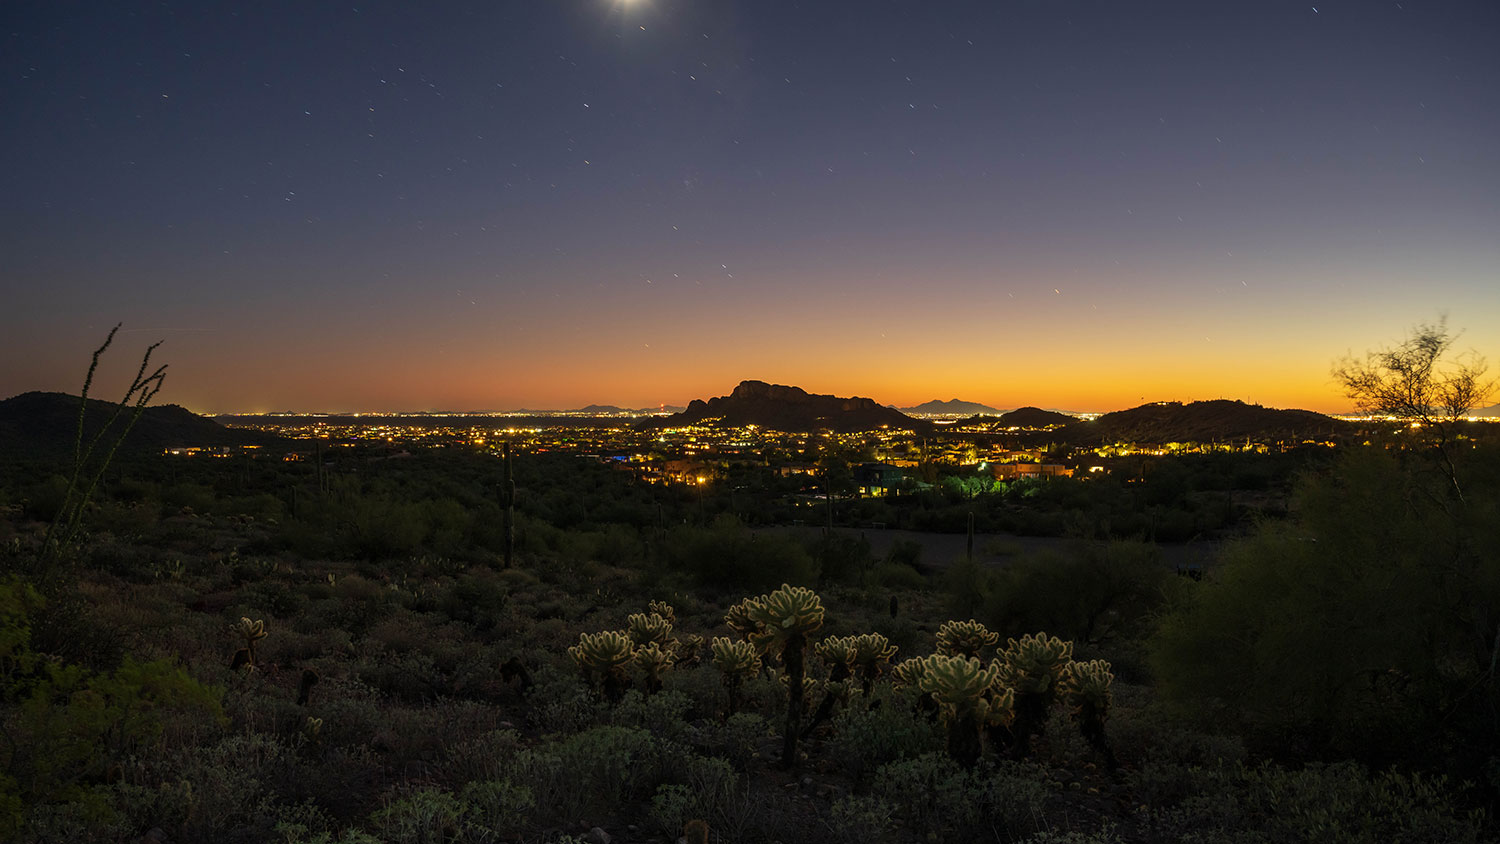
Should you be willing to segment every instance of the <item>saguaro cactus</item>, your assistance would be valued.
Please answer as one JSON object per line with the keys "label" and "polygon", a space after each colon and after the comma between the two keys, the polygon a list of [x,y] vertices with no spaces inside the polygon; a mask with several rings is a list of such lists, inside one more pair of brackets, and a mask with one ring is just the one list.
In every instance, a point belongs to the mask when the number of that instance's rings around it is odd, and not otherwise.
{"label": "saguaro cactus", "polygon": [[513,474],[513,465],[510,442],[506,441],[503,445],[503,467],[504,471],[500,493],[500,502],[503,509],[504,565],[507,569],[512,566],[515,540],[515,530],[514,509],[516,494],[516,487]]}
{"label": "saguaro cactus", "polygon": [[750,603],[746,611],[748,619],[759,624],[761,629],[748,638],[768,650],[779,650],[788,685],[788,705],[783,746],[782,765],[791,766],[796,764],[796,747],[805,702],[804,685],[804,665],[808,636],[823,625],[824,611],[820,598],[809,589],[784,584],[781,588]]}

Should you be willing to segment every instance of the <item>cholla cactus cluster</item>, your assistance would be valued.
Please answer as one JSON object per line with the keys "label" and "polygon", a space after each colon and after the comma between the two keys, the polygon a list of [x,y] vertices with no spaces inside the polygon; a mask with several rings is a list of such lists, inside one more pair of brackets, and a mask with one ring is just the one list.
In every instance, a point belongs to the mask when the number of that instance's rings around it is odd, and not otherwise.
{"label": "cholla cactus cluster", "polygon": [[705,643],[703,636],[695,634],[687,634],[677,641],[674,655],[676,664],[682,666],[697,665]]}
{"label": "cholla cactus cluster", "polygon": [[746,618],[758,627],[746,636],[753,643],[768,649],[778,645],[784,645],[796,637],[805,637],[821,627],[824,619],[824,610],[820,598],[810,589],[783,584],[781,588],[769,594],[742,602]]}
{"label": "cholla cactus cluster", "polygon": [[[924,665],[918,687],[937,702],[945,719],[951,721],[979,715],[985,697],[997,684],[1000,669],[994,662],[987,666],[978,658],[953,655],[934,654],[923,659]],[[984,713],[988,716],[988,708],[983,708]]]}
{"label": "cholla cactus cluster", "polygon": [[641,671],[647,693],[653,693],[661,688],[663,673],[680,663],[696,660],[703,639],[696,636],[688,637],[688,642],[680,642],[673,634],[675,615],[673,608],[665,602],[652,601],[647,612],[628,615],[626,630],[581,634],[578,644],[567,649],[575,663],[590,681],[599,683],[606,697],[613,701],[619,700],[630,681],[628,670],[632,665]]}
{"label": "cholla cactus cluster", "polygon": [[761,632],[763,626],[751,617],[750,611],[753,601],[758,599],[747,598],[730,607],[725,616],[725,622],[735,633],[751,642],[751,637]]}
{"label": "cholla cactus cluster", "polygon": [[999,638],[998,634],[990,631],[981,623],[971,619],[967,621],[948,621],[940,627],[937,636],[936,653],[951,656],[979,657],[984,649],[995,645]]}
{"label": "cholla cactus cluster", "polygon": [[892,683],[898,688],[921,688],[922,679],[928,667],[924,657],[913,657],[896,664],[892,670]]}
{"label": "cholla cactus cluster", "polygon": [[607,699],[617,701],[622,697],[630,679],[626,669],[634,660],[635,645],[626,633],[619,631],[604,631],[592,634],[581,633],[578,644],[569,648],[569,653],[575,663],[590,681],[598,683]]}
{"label": "cholla cactus cluster", "polygon": [[647,604],[647,613],[659,615],[671,624],[676,624],[675,608],[669,602],[652,600]]}
{"label": "cholla cactus cluster", "polygon": [[664,647],[675,646],[672,621],[657,612],[653,611],[645,614],[632,614],[627,617],[627,633],[632,641],[638,646],[656,644]]}
{"label": "cholla cactus cluster", "polygon": [[604,631],[596,633],[581,633],[579,643],[569,648],[568,652],[578,666],[585,671],[602,674],[619,668],[629,663],[633,658],[635,646],[629,636],[619,631]]}
{"label": "cholla cactus cluster", "polygon": [[800,730],[804,699],[804,659],[809,635],[821,627],[824,619],[824,610],[820,598],[810,589],[783,584],[778,590],[756,598],[746,599],[730,609],[725,622],[763,654],[773,651],[780,657],[788,691],[788,706],[782,757],[783,764],[790,765],[796,762],[796,744]]}
{"label": "cholla cactus cluster", "polygon": [[[825,623],[822,600],[810,589],[785,584],[771,593],[745,599],[730,607],[723,620],[736,636],[717,636],[707,643],[707,654],[722,674],[731,713],[738,707],[740,687],[775,659],[772,675],[786,688],[788,705],[782,757],[784,764],[795,764],[797,740],[815,730],[838,705],[846,705],[857,688],[869,695],[875,681],[889,675],[893,686],[917,689],[919,705],[940,716],[948,728],[948,752],[963,765],[976,765],[987,741],[996,750],[1006,748],[1018,758],[1028,755],[1030,738],[1043,730],[1052,702],[1064,701],[1087,739],[1113,765],[1103,726],[1111,703],[1113,674],[1105,660],[1073,662],[1073,643],[1040,632],[1009,640],[988,662],[984,656],[1001,638],[977,620],[948,621],[937,632],[935,654],[892,663],[898,648],[879,632],[829,637],[813,644],[809,637]],[[675,637],[675,611],[668,603],[652,601],[646,612],[628,615],[625,630],[585,634],[568,651],[583,673],[602,682],[607,698],[619,700],[634,668],[643,676],[648,693],[660,689],[663,674],[671,668],[696,661],[706,642],[698,635]],[[822,704],[807,724],[802,724],[806,690],[822,691]],[[263,624],[244,619],[236,630],[250,643],[264,635]],[[809,678],[804,665],[809,645],[828,669]]]}
{"label": "cholla cactus cluster", "polygon": [[1040,632],[1023,636],[1020,640],[1009,639],[1006,647],[1000,655],[1001,671],[1001,683],[1023,694],[1051,694],[1055,689],[1071,659],[1073,644]]}
{"label": "cholla cactus cluster", "polygon": [[933,654],[925,659],[918,687],[937,703],[940,714],[948,729],[948,749],[951,757],[968,768],[976,764],[982,752],[981,730],[987,727],[1008,725],[1014,718],[1014,693],[999,685],[1000,667],[995,661],[986,666],[979,658],[960,655]]}
{"label": "cholla cactus cluster", "polygon": [[753,645],[743,640],[736,640],[725,637],[715,637],[710,644],[714,664],[728,678],[735,678],[740,681],[753,677],[761,669],[761,654]]}
{"label": "cholla cactus cluster", "polygon": [[1088,706],[1103,711],[1108,709],[1112,701],[1112,686],[1113,676],[1110,663],[1098,659],[1085,662],[1071,662],[1064,668],[1058,689],[1061,698],[1076,714]]}
{"label": "cholla cactus cluster", "polygon": [[636,649],[633,656],[634,664],[641,669],[645,677],[645,683],[648,694],[661,690],[661,674],[671,668],[675,662],[675,655],[671,648],[665,648],[654,641]]}
{"label": "cholla cactus cluster", "polygon": [[868,694],[874,682],[884,674],[897,650],[884,635],[877,633],[826,638],[815,645],[815,653],[829,666],[834,676],[841,678],[846,676],[857,677],[860,681],[862,690]]}

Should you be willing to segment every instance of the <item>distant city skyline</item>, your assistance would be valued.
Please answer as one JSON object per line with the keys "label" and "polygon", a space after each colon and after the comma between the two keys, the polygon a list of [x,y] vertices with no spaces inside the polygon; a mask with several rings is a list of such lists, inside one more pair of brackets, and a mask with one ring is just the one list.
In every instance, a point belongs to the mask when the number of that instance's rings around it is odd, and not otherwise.
{"label": "distant city skyline", "polygon": [[204,412],[645,407],[724,395],[747,378],[909,407],[935,398],[1089,411],[1218,398],[1334,413],[1350,409],[1329,373],[1334,360],[1397,341],[1415,324],[1446,316],[1459,341],[1500,364],[1500,5],[1490,2],[1281,2],[701,3],[667,0],[316,7],[19,2],[1,10],[5,171],[0,173],[1,397],[31,390],[78,391],[90,354],[115,322],[125,322],[94,391],[110,399],[152,341],[170,370],[160,400]]}

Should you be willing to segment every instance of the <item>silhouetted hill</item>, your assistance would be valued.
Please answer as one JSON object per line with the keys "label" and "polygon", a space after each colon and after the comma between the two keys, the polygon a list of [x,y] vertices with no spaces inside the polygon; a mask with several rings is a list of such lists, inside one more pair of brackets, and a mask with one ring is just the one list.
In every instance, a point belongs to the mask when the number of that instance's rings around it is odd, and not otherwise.
{"label": "silhouetted hill", "polygon": [[1000,423],[1007,428],[1011,426],[1025,428],[1044,428],[1054,425],[1067,425],[1077,422],[1077,418],[1060,412],[1045,410],[1032,406],[1027,406],[1000,415]]}
{"label": "silhouetted hill", "polygon": [[[0,452],[22,459],[72,461],[80,397],[60,393],[29,392],[0,401]],[[169,447],[195,446],[268,445],[288,443],[284,439],[260,432],[231,429],[176,405],[161,405],[147,407],[117,452],[118,457],[160,452]],[[85,419],[85,440],[103,428],[118,407],[117,403],[90,399]],[[126,421],[132,410],[128,407],[116,423],[116,430]]]}
{"label": "silhouetted hill", "polygon": [[580,413],[642,414],[669,412],[673,413],[684,411],[684,407],[666,405],[659,408],[624,408],[617,406],[592,404],[571,412]]}
{"label": "silhouetted hill", "polygon": [[982,414],[999,415],[1000,410],[983,404],[955,399],[944,401],[934,399],[913,407],[899,408],[905,414],[938,414],[958,416],[963,415],[969,416]]}
{"label": "silhouetted hill", "polygon": [[914,419],[892,408],[883,406],[868,398],[810,394],[799,388],[749,380],[741,382],[729,396],[716,397],[707,401],[693,400],[684,412],[650,420],[646,427],[675,427],[709,422],[736,427],[754,424],[775,430],[794,432],[828,429],[838,432],[872,431],[886,426],[892,429],[926,430],[931,426],[922,420]]}
{"label": "silhouetted hill", "polygon": [[1280,410],[1228,400],[1213,400],[1187,403],[1163,402],[1105,414],[1093,421],[1072,423],[1063,432],[1063,438],[1072,443],[1117,442],[1161,443],[1172,442],[1208,442],[1241,439],[1296,439],[1334,435],[1346,430],[1346,424],[1329,416],[1305,410]]}

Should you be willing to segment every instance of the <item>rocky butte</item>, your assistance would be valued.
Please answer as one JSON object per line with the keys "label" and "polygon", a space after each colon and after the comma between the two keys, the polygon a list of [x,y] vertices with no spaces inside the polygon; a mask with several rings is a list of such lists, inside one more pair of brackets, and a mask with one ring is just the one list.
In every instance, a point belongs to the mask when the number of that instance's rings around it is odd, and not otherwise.
{"label": "rocky butte", "polygon": [[775,430],[794,432],[829,430],[842,433],[877,430],[883,427],[893,430],[926,431],[931,425],[867,398],[811,394],[797,387],[770,384],[762,381],[748,380],[740,383],[729,396],[715,397],[707,401],[693,400],[683,412],[650,420],[647,427],[680,427],[702,424],[717,424],[732,427],[755,425]]}

